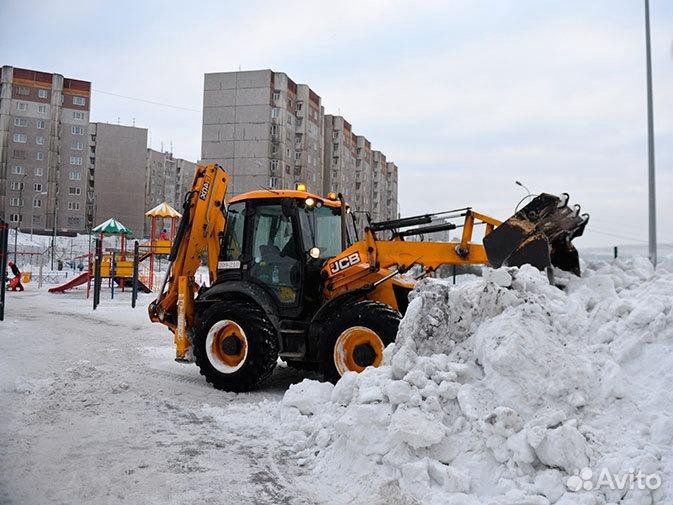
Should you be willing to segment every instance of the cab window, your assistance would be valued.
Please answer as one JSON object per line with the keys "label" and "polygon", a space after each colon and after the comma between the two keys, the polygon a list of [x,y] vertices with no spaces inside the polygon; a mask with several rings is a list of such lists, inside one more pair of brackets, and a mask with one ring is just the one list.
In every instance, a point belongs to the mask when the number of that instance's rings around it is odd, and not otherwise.
{"label": "cab window", "polygon": [[261,205],[257,206],[252,218],[252,241],[251,252],[253,260],[250,270],[250,275],[267,285],[274,291],[281,303],[286,304],[295,304],[299,293],[300,277],[300,255],[294,236],[293,219],[283,214],[281,206],[277,205]]}
{"label": "cab window", "polygon": [[313,207],[305,207],[299,210],[302,232],[302,238],[305,251],[307,252],[313,247],[317,247],[320,252],[320,258],[325,259],[333,257],[339,254],[342,250],[341,237],[341,225],[340,208],[332,208],[327,206]]}
{"label": "cab window", "polygon": [[226,231],[221,250],[221,259],[227,261],[240,260],[242,253],[242,249],[244,233],[244,228],[245,216],[244,212],[245,208],[245,202],[240,202],[229,205],[227,213],[227,218]]}

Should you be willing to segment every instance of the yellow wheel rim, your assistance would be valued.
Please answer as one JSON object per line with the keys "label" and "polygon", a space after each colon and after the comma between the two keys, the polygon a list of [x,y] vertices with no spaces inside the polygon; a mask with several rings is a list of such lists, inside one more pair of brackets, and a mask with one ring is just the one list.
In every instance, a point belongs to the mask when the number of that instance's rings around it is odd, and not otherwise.
{"label": "yellow wheel rim", "polygon": [[233,321],[227,320],[223,320],[214,324],[209,331],[206,340],[206,352],[209,362],[216,370],[227,374],[232,373],[240,369],[244,364],[248,354],[248,342],[245,333],[239,324]]}
{"label": "yellow wheel rim", "polygon": [[347,329],[341,333],[336,342],[334,348],[334,365],[341,376],[348,371],[362,372],[367,366],[378,367],[382,361],[384,346],[383,342],[376,332],[364,326],[355,326]]}

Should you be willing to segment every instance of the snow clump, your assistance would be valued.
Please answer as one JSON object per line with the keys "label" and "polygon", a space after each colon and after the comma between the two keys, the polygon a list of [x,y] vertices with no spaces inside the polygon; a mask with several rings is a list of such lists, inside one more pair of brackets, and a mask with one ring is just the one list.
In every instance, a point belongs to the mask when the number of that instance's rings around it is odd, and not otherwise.
{"label": "snow clump", "polygon": [[[564,291],[549,284],[546,275],[527,265],[519,269],[485,270],[484,276],[455,286],[440,280],[423,280],[416,288],[394,345],[387,347],[383,366],[347,374],[335,385],[306,380],[288,389],[280,408],[285,444],[309,474],[308,487],[331,503],[407,503],[477,505],[654,504],[673,502],[673,413],[670,408],[673,403],[673,275],[667,265],[655,271],[646,259],[638,259],[586,264],[582,278],[567,276]],[[614,487],[598,481],[602,471],[619,478],[640,473],[661,485]]]}

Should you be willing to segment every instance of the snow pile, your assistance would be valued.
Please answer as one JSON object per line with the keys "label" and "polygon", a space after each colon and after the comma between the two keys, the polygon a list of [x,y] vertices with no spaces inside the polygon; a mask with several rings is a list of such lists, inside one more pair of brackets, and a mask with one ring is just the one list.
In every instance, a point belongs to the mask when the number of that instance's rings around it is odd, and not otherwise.
{"label": "snow pile", "polygon": [[483,277],[455,286],[436,280],[424,280],[415,291],[395,345],[386,349],[385,365],[360,374],[348,373],[335,386],[308,380],[289,388],[282,402],[281,417],[284,442],[309,474],[309,485],[331,503],[365,502],[449,504],[645,504],[672,503],[673,381],[673,274],[665,267],[655,272],[645,259],[587,264],[583,278],[569,277],[565,291],[549,285],[545,275],[532,268],[488,270]]}

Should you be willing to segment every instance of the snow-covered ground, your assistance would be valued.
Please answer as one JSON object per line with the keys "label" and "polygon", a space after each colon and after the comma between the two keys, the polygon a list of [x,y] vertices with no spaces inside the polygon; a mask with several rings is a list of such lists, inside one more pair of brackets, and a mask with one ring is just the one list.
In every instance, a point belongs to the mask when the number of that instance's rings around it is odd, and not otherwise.
{"label": "snow-covered ground", "polygon": [[[673,277],[670,258],[654,273],[646,259],[586,264],[583,279],[565,277],[565,291],[548,285],[546,276],[530,268],[492,271],[454,286],[441,280],[423,281],[416,292],[395,344],[387,349],[384,367],[346,376],[334,387],[280,366],[261,392],[235,395],[213,390],[201,379],[195,366],[175,364],[169,332],[148,322],[144,306],[153,298],[147,294],[132,311],[127,294],[118,294],[113,302],[105,297],[95,313],[81,290],[56,296],[29,286],[25,293],[8,293],[8,314],[0,329],[0,503],[258,503],[524,505],[670,504],[673,500]],[[641,490],[634,478],[649,479]]]}
{"label": "snow-covered ground", "polygon": [[299,494],[293,485],[294,476],[305,472],[290,459],[275,433],[280,400],[289,385],[306,377],[290,369],[279,367],[261,392],[237,395],[219,392],[205,383],[195,366],[175,363],[170,331],[148,321],[146,307],[153,295],[142,296],[136,309],[131,309],[128,294],[116,293],[114,302],[104,291],[101,304],[94,312],[82,289],[60,295],[35,290],[35,285],[28,284],[24,293],[8,292],[6,318],[0,327],[0,502],[21,505],[56,503],[114,504],[119,503],[163,504],[315,503],[310,494]]}

